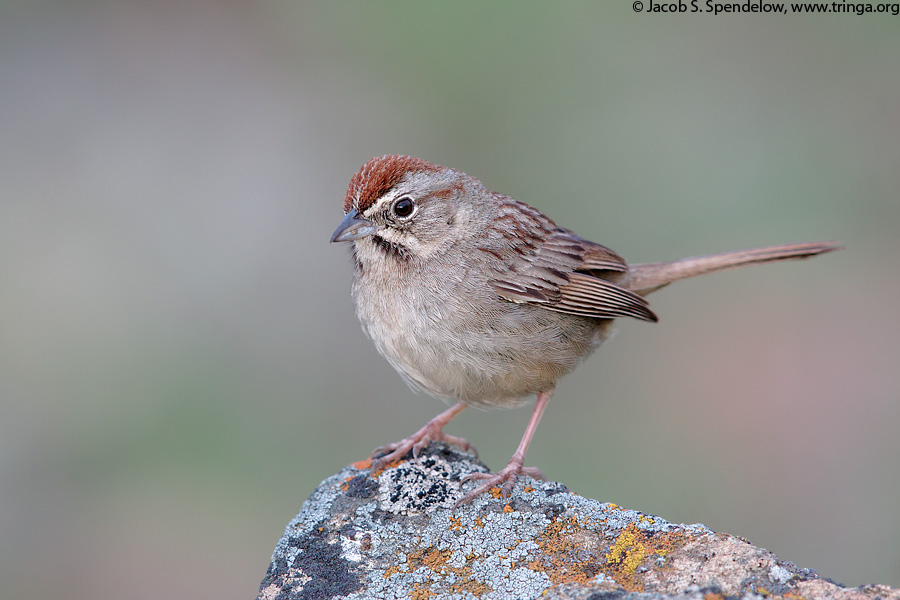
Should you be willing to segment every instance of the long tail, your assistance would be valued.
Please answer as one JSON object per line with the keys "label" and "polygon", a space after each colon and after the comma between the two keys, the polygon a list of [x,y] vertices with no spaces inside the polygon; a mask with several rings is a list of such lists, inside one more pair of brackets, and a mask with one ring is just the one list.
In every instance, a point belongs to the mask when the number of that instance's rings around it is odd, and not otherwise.
{"label": "long tail", "polygon": [[782,260],[807,258],[842,248],[841,244],[833,242],[809,242],[788,244],[750,249],[717,254],[686,258],[670,262],[648,263],[629,265],[627,279],[623,282],[627,288],[642,296],[663,287],[674,281],[690,277],[747,265]]}

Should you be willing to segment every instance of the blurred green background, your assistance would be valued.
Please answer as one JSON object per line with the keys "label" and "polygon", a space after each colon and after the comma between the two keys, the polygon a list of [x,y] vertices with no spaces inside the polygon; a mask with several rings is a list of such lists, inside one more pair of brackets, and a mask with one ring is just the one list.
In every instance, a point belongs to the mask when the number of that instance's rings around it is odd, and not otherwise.
{"label": "blurred green background", "polygon": [[[848,250],[807,262],[761,267],[678,284],[651,297],[660,324],[629,322],[581,369],[562,382],[529,453],[529,464],[587,496],[741,536],[849,586],[873,581],[900,586],[900,268],[900,20],[888,15],[649,15],[632,13],[631,3],[229,2],[4,2],[0,22],[0,574],[4,597],[133,598],[253,597],[284,527],[319,481],[378,446],[408,435],[444,406],[410,392],[361,332],[352,309],[347,247],[328,244],[350,176],[370,156],[404,152],[464,170],[638,263],[792,240],[839,239]],[[523,432],[529,409],[504,412],[467,411],[447,431],[469,438],[494,470],[505,464]]]}

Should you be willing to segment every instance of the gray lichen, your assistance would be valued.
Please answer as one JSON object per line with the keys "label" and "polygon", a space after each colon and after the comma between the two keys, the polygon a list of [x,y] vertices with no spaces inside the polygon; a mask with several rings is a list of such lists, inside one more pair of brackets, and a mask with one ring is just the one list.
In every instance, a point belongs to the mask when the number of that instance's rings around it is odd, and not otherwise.
{"label": "gray lichen", "polygon": [[426,599],[430,598],[471,599],[572,598],[598,600],[641,598],[805,597],[877,598],[900,600],[900,591],[881,586],[846,589],[732,536],[716,533],[702,525],[675,525],[660,518],[577,496],[558,483],[521,478],[510,499],[487,493],[453,511],[453,505],[464,493],[460,481],[471,472],[487,470],[475,457],[443,445],[432,445],[416,460],[406,460],[375,472],[368,464],[349,466],[322,483],[287,527],[272,556],[271,565],[260,587],[260,600],[345,598]]}

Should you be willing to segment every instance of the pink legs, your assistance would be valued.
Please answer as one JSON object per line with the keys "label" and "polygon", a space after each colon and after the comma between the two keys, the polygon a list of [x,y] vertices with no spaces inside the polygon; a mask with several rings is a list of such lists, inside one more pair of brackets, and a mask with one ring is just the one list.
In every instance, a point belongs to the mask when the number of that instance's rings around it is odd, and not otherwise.
{"label": "pink legs", "polygon": [[523,467],[524,460],[528,447],[540,421],[547,404],[553,393],[552,389],[545,392],[540,392],[534,409],[525,432],[518,447],[506,467],[494,474],[486,473],[472,473],[463,480],[484,480],[484,482],[475,489],[456,502],[455,506],[469,502],[479,495],[488,491],[494,487],[503,484],[502,493],[504,497],[509,497],[520,473],[539,479],[545,478],[539,469]]}
{"label": "pink legs", "polygon": [[372,456],[384,452],[390,453],[375,460],[374,467],[380,468],[403,457],[412,449],[414,458],[432,441],[444,441],[457,446],[466,451],[474,450],[470,443],[463,438],[445,434],[442,430],[449,422],[465,409],[467,405],[461,402],[433,418],[414,434],[400,441],[380,447],[373,451]]}
{"label": "pink legs", "polygon": [[[472,473],[462,481],[485,480],[480,485],[456,502],[455,506],[469,502],[481,494],[489,491],[502,483],[502,496],[509,497],[519,475],[523,474],[542,480],[544,475],[537,469],[523,466],[526,453],[545,409],[553,393],[553,389],[540,393],[526,429],[517,449],[506,466],[497,473]],[[374,468],[381,468],[390,463],[400,459],[412,449],[414,458],[432,441],[443,441],[457,446],[466,451],[474,450],[466,439],[443,433],[443,427],[466,408],[466,404],[460,402],[433,418],[414,434],[398,442],[381,447],[375,450],[371,456],[384,452],[390,453],[375,460],[373,464]]]}

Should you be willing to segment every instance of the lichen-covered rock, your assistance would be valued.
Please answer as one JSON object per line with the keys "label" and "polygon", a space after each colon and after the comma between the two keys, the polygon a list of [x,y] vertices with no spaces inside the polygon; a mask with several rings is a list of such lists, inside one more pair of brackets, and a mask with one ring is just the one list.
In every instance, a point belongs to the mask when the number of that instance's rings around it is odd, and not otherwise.
{"label": "lichen-covered rock", "polygon": [[260,600],[348,598],[411,599],[451,598],[512,599],[534,598],[595,600],[673,598],[712,600],[731,596],[900,600],[900,590],[876,585],[849,589],[819,578],[814,571],[798,567],[733,536],[715,533],[702,525],[674,525],[659,518],[577,496],[560,484],[522,477],[510,499],[485,494],[453,511],[453,503],[464,494],[459,481],[471,472],[487,470],[477,459],[454,448],[433,444],[417,459],[404,461],[374,472],[368,462],[351,465],[322,483],[287,527],[260,588]]}

